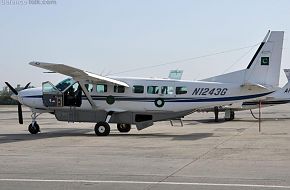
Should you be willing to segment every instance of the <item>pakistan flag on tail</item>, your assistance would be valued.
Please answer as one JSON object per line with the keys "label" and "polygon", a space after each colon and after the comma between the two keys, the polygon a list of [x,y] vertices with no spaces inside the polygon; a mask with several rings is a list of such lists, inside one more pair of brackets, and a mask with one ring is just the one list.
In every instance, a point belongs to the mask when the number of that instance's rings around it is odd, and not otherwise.
{"label": "pakistan flag on tail", "polygon": [[249,64],[246,70],[245,75],[245,83],[254,83],[262,85],[266,87],[278,87],[279,85],[280,72],[281,62],[283,43],[284,31],[269,31]]}
{"label": "pakistan flag on tail", "polygon": [[261,65],[269,65],[269,57],[261,57]]}

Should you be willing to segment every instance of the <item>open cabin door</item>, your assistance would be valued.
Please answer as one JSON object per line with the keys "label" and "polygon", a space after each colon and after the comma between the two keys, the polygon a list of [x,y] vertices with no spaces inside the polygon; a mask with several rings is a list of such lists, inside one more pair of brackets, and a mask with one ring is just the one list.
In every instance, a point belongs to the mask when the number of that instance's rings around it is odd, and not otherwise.
{"label": "open cabin door", "polygon": [[81,87],[78,82],[76,82],[68,88],[63,92],[64,102],[64,106],[75,107],[80,107],[82,103],[82,91]]}
{"label": "open cabin door", "polygon": [[43,103],[46,107],[62,107],[64,106],[64,102],[63,93],[59,90],[51,83],[48,81],[42,83]]}
{"label": "open cabin door", "polygon": [[46,107],[62,107],[66,106],[71,107],[80,107],[82,103],[82,91],[80,85],[76,82],[67,86],[66,87],[63,91],[59,91],[61,90],[48,81],[43,83],[42,83],[43,103]]}

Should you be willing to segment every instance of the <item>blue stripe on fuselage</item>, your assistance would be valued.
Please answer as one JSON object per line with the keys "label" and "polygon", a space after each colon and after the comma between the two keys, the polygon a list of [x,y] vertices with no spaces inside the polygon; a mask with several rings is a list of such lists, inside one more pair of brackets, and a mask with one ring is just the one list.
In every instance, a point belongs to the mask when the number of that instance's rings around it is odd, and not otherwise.
{"label": "blue stripe on fuselage", "polygon": [[[183,97],[177,98],[157,97],[143,98],[145,97],[137,97],[119,96],[115,96],[115,100],[118,101],[130,101],[149,102],[153,102],[157,99],[155,98],[163,98],[165,102],[214,102],[223,101],[221,102],[228,101],[234,101],[248,99],[256,98],[268,95],[269,94],[274,93],[272,92],[266,92],[268,93],[255,94],[251,95],[237,96],[228,97],[208,98],[181,98]],[[93,94],[92,99],[95,100],[106,100],[107,96],[94,96]],[[22,98],[42,98],[42,95],[37,95],[35,96],[25,96]],[[86,96],[83,95],[82,98],[83,100],[87,100]]]}

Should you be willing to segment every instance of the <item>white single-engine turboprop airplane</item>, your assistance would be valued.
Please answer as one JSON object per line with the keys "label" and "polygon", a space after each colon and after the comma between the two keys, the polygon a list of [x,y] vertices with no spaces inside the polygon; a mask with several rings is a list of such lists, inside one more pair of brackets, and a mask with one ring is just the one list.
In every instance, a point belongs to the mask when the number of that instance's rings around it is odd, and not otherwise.
{"label": "white single-engine turboprop airplane", "polygon": [[[35,134],[39,132],[39,126],[36,122],[37,116],[42,113],[51,113],[55,115],[56,119],[60,121],[77,122],[92,122],[97,123],[95,126],[95,133],[100,136],[107,136],[110,132],[110,127],[108,123],[117,123],[117,127],[120,132],[129,132],[131,128],[131,124],[135,124],[138,130],[151,126],[153,122],[178,118],[182,117],[191,113],[197,108],[201,108],[226,105],[239,101],[250,100],[265,96],[275,91],[274,83],[279,79],[281,54],[283,38],[283,32],[269,32],[264,39],[265,46],[269,48],[263,50],[263,54],[255,55],[243,76],[244,80],[236,82],[237,78],[232,78],[232,82],[183,81],[185,80],[136,78],[105,77],[65,65],[39,62],[32,62],[29,64],[38,67],[54,72],[66,75],[72,77],[62,81],[55,86],[48,82],[44,82],[40,88],[25,89],[19,92],[14,89],[6,82],[10,89],[16,94],[11,97],[19,101],[19,121],[23,124],[21,104],[30,107],[32,114],[32,122],[28,128],[30,133]],[[272,40],[266,42],[268,38]]]}

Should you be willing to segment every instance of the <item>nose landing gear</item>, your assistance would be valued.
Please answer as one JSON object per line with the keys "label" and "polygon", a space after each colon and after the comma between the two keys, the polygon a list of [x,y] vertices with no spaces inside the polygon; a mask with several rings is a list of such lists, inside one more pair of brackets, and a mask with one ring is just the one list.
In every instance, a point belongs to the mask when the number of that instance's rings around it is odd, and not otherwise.
{"label": "nose landing gear", "polygon": [[38,113],[33,112],[31,116],[32,120],[32,123],[29,125],[28,130],[31,134],[38,134],[36,133],[40,132],[40,128],[36,121],[36,118],[42,113],[36,114]]}

